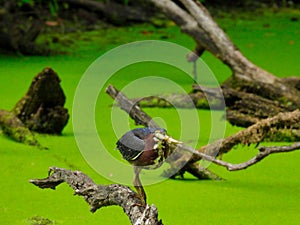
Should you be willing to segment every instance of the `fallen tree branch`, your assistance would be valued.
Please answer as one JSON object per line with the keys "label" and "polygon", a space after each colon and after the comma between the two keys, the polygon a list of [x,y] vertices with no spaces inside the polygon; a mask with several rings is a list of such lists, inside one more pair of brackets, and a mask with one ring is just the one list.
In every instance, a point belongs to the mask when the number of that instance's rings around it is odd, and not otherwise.
{"label": "fallen tree branch", "polygon": [[136,125],[142,125],[146,127],[150,127],[157,128],[159,127],[152,119],[149,115],[144,112],[136,103],[130,100],[121,92],[111,85],[108,85],[105,92],[118,102],[121,108],[122,109],[129,114],[130,117],[135,121]]}
{"label": "fallen tree branch", "polygon": [[[106,89],[106,93],[109,95],[118,102],[120,108],[127,112],[132,119],[134,120],[137,125],[142,125],[147,127],[151,127],[158,128],[159,126],[153,121],[151,117],[147,114],[134,102],[130,100],[121,92],[117,90],[114,86],[110,84]],[[197,163],[194,162],[190,164],[196,163],[194,164],[196,165],[191,165],[187,168],[190,169],[178,172],[182,174],[185,172],[183,171],[189,171],[193,175],[198,178],[205,179],[219,180],[222,179],[212,172],[208,170],[206,171],[194,169],[194,168],[198,168]],[[174,171],[178,171],[178,165],[180,164],[174,164],[175,167],[172,166],[173,162],[169,165],[171,165],[171,169],[165,172],[164,175],[169,177],[173,177]],[[188,163],[189,159],[190,156],[184,155],[185,161],[181,164],[180,168],[187,163]]]}
{"label": "fallen tree branch", "polygon": [[[273,131],[277,131],[287,127],[291,129],[295,126],[299,125],[300,121],[300,110],[296,110],[291,112],[280,113],[276,116],[259,121],[253,125],[230,136],[222,140],[220,140],[213,144],[205,146],[200,149],[200,152],[206,152],[206,154],[210,155],[223,154],[228,152],[235,146],[239,144],[247,145],[252,144],[256,144],[261,142],[267,137],[272,134]],[[200,157],[192,158],[192,161],[198,161]]]}
{"label": "fallen tree branch", "polygon": [[196,44],[201,46],[211,53],[225,64],[229,66],[233,73],[232,77],[228,80],[226,82],[231,88],[255,94],[268,99],[277,101],[285,105],[294,105],[294,109],[299,108],[300,104],[299,90],[293,85],[288,84],[284,79],[281,79],[266,71],[254,64],[241,53],[237,46],[235,46],[230,39],[214,20],[207,9],[197,0],[149,0],[168,17],[176,23],[181,29],[185,33],[189,35],[195,40]]}
{"label": "fallen tree branch", "polygon": [[142,206],[142,202],[135,192],[126,186],[116,184],[108,185],[98,185],[94,183],[92,179],[80,171],[72,171],[64,169],[65,168],[50,167],[47,178],[41,179],[31,179],[29,182],[43,189],[48,188],[55,189],[60,184],[64,182],[68,184],[75,192],[75,194],[83,197],[90,206],[90,211],[94,212],[103,207],[115,205],[122,207],[124,211],[129,218],[132,224],[137,225],[162,225],[162,221],[158,219],[158,213],[157,209],[153,204],[152,206],[146,205],[146,207]]}
{"label": "fallen tree branch", "polygon": [[[271,150],[266,147],[260,147],[261,152],[255,157],[246,162],[239,164],[231,164],[215,158],[219,154],[223,154],[228,152],[235,146],[239,144],[247,145],[262,142],[266,136],[272,134],[272,130],[278,130],[287,127],[291,128],[296,125],[297,126],[300,122],[300,110],[296,110],[292,112],[280,113],[274,117],[265,119],[260,121],[244,130],[240,131],[233,135],[202,147],[198,151],[185,144],[179,144],[175,146],[180,151],[187,151],[193,154],[192,157],[187,154],[181,154],[177,159],[170,162],[171,168],[164,175],[168,175],[185,165],[177,174],[181,176],[187,171],[199,178],[202,177],[206,177],[207,173],[205,174],[201,173],[202,168],[198,169],[199,167],[196,162],[202,159],[212,162],[221,166],[225,166],[229,170],[239,170],[244,169],[260,161],[270,154],[280,152],[287,152],[298,148],[298,144],[290,146],[292,147],[287,146],[274,150],[275,147]],[[137,122],[147,127],[151,118],[123,94],[117,90],[111,85],[109,85],[106,91],[110,95],[117,100],[121,107],[123,109]],[[146,114],[147,116],[147,120],[143,120],[144,116],[136,116],[141,114],[142,115]],[[193,174],[195,172],[199,173],[197,175]],[[133,108],[134,106],[134,110],[129,110]],[[115,93],[112,96],[111,93]],[[120,95],[120,98],[117,96]]]}
{"label": "fallen tree branch", "polygon": [[260,151],[256,156],[251,159],[247,161],[242,163],[236,164],[229,163],[206,154],[200,152],[188,146],[177,146],[195,155],[197,155],[203,159],[211,162],[220,166],[227,168],[227,170],[231,171],[242,170],[247,168],[259,162],[263,159],[271,154],[277,153],[288,152],[298,150],[300,149],[300,142],[299,142],[292,145],[286,146],[282,146],[264,147],[260,147],[259,150]]}

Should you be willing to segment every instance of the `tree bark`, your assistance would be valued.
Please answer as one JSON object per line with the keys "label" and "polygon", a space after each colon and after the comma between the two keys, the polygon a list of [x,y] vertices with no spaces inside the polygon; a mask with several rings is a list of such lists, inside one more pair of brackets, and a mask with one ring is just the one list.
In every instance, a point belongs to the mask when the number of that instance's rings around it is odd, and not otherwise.
{"label": "tree bark", "polygon": [[129,218],[132,224],[137,225],[162,225],[162,221],[158,219],[158,210],[154,205],[150,206],[149,205],[143,206],[141,200],[134,191],[133,191],[128,187],[116,184],[106,185],[98,185],[94,183],[92,179],[80,171],[72,171],[61,168],[54,167],[50,167],[47,178],[41,179],[33,179],[29,182],[43,189],[48,188],[54,189],[62,183],[66,183],[74,190],[76,195],[82,196],[90,206],[90,211],[94,213],[100,208],[108,206],[117,205],[123,208],[124,212]]}
{"label": "tree bark", "polygon": [[299,78],[283,79],[278,78],[254,64],[243,55],[221,28],[220,28],[206,9],[199,1],[193,0],[177,0],[182,4],[176,4],[175,1],[167,0],[148,0],[153,3],[181,28],[181,30],[191,36],[197,44],[205,48],[205,50],[209,51],[224,63],[229,66],[232,71],[232,77],[223,84],[224,87],[234,89],[238,91],[253,94],[268,100],[277,102],[291,110],[300,108],[300,101]]}
{"label": "tree bark", "polygon": [[37,75],[34,78],[27,92],[23,98],[19,100],[15,106],[12,111],[30,130],[42,133],[56,134],[60,134],[65,125],[66,125],[69,118],[68,110],[64,108],[65,100],[65,96],[63,91],[60,85],[60,80],[57,74],[54,70],[49,67],[47,67]]}

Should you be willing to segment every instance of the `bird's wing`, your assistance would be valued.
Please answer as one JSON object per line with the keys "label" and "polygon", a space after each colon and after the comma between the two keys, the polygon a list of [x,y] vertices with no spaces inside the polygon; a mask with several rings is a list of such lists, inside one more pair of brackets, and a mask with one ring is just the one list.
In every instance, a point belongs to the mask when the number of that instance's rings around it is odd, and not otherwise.
{"label": "bird's wing", "polygon": [[145,147],[145,142],[140,137],[136,136],[134,132],[133,131],[129,131],[120,138],[117,143],[117,149],[119,149],[122,155],[125,160],[133,160],[137,158],[143,151]]}

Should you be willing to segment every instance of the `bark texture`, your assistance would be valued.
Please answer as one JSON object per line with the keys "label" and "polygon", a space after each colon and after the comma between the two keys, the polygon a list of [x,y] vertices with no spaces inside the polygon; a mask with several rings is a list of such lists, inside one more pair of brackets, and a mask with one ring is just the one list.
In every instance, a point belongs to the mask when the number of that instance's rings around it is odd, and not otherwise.
{"label": "bark texture", "polygon": [[[148,0],[154,4],[181,28],[181,30],[191,36],[195,41],[197,45],[210,52],[224,63],[229,66],[232,71],[232,77],[222,85],[228,110],[228,118],[231,123],[241,126],[248,126],[267,116],[271,117],[280,112],[291,111],[300,108],[300,78],[296,77],[281,79],[255,65],[243,55],[221,28],[219,27],[205,7],[198,0],[180,0],[176,1],[168,0]],[[255,102],[251,101],[256,98]]]}
{"label": "bark texture", "polygon": [[142,206],[142,202],[135,192],[126,186],[116,184],[106,185],[98,185],[94,183],[92,179],[80,171],[71,171],[63,168],[51,167],[48,172],[48,177],[43,179],[33,179],[29,182],[43,189],[48,188],[54,189],[62,183],[66,183],[75,191],[75,195],[82,196],[90,206],[90,211],[94,212],[103,207],[115,205],[122,207],[125,213],[129,218],[132,224],[137,225],[162,225],[162,221],[158,219],[158,209],[153,204],[152,206],[146,205],[146,207]]}
{"label": "bark texture", "polygon": [[29,89],[22,99],[20,99],[13,109],[12,111],[24,124],[27,127],[31,130],[41,133],[57,134],[61,134],[62,130],[67,123],[69,118],[68,110],[64,108],[65,100],[65,96],[63,91],[60,85],[60,80],[57,74],[54,70],[49,67],[47,67],[37,75],[34,77]]}

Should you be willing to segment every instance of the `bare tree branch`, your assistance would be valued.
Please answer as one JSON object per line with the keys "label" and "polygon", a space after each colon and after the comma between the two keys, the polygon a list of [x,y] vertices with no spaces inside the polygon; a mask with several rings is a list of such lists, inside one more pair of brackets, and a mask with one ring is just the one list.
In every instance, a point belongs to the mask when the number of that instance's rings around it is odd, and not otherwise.
{"label": "bare tree branch", "polygon": [[288,152],[298,150],[300,149],[300,142],[298,142],[294,144],[289,146],[282,146],[264,147],[260,147],[259,150],[260,151],[256,156],[251,159],[247,161],[242,163],[236,164],[229,163],[222,160],[216,159],[216,158],[206,154],[200,152],[188,146],[179,146],[180,148],[190,152],[196,155],[197,155],[203,159],[211,162],[220,166],[226,167],[228,171],[242,170],[247,168],[259,162],[263,159],[271,154],[276,153]]}
{"label": "bare tree branch", "polygon": [[[134,120],[136,124],[151,127],[159,127],[152,119],[149,115],[144,112],[139,106],[132,101],[127,98],[123,93],[119,91],[112,85],[108,85],[106,89],[106,93],[110,95],[114,99],[117,101],[121,108],[128,113],[130,117]],[[205,171],[194,169],[198,168],[197,163],[194,162],[186,168],[188,169],[183,168],[184,170],[189,172],[198,178],[205,179],[219,180],[222,179],[212,172],[208,170]],[[186,154],[179,158],[183,160],[178,160],[175,162],[170,162],[171,169],[167,171],[164,175],[170,177],[170,175],[174,174],[174,171],[178,171],[178,168],[180,168],[187,163],[189,163],[190,155]],[[185,173],[182,171],[178,173]],[[196,165],[191,165],[194,163]]]}
{"label": "bare tree branch", "polygon": [[[267,147],[259,147],[260,153],[250,160],[240,164],[232,164],[215,158],[216,155],[229,152],[233,147],[239,144],[247,145],[249,144],[258,143],[264,140],[264,138],[274,130],[277,130],[286,127],[292,127],[296,124],[300,124],[300,110],[296,110],[292,112],[280,113],[274,117],[265,119],[260,121],[244,130],[240,131],[235,134],[224,139],[222,139],[203,147],[198,151],[183,143],[175,146],[179,151],[187,151],[193,154],[191,159],[190,155],[186,154],[181,155],[177,160],[171,162],[171,169],[166,174],[170,173],[177,168],[181,168],[183,165],[187,164],[183,169],[185,171],[179,171],[179,175],[187,171],[197,177],[206,177],[207,174],[201,174],[201,167],[199,170],[195,169],[200,167],[195,163],[202,159],[213,162],[218,165],[226,167],[229,171],[244,169],[260,161],[267,156],[273,153],[286,152],[295,150],[299,148],[299,143],[290,146],[274,147],[271,148]],[[133,119],[138,118],[138,124],[148,125],[147,121],[151,121],[151,117],[144,112],[123,94],[117,90],[111,85],[109,85],[106,92],[116,99],[121,106]],[[136,116],[141,114],[142,115],[146,115],[147,120],[145,121],[143,116]],[[193,174],[196,172],[198,173],[197,175]],[[134,110],[129,110],[135,107]],[[120,95],[120,97],[116,96]]]}
{"label": "bare tree branch", "polygon": [[[249,145],[250,144],[259,143],[263,141],[268,135],[272,134],[273,131],[277,131],[284,128],[288,128],[292,129],[294,125],[297,126],[300,122],[300,110],[296,110],[291,112],[280,113],[273,117],[265,119],[259,121],[253,125],[230,136],[222,140],[220,140],[215,143],[203,147],[198,151],[203,152],[209,155],[214,155],[226,153],[230,151],[233,147],[239,144]],[[199,161],[199,156],[192,159],[192,161]]]}
{"label": "bare tree branch", "polygon": [[148,127],[158,128],[159,126],[153,121],[151,117],[147,114],[134,102],[128,99],[124,94],[120,92],[110,84],[106,89],[106,93],[108,94],[114,99],[118,102],[121,108],[122,109],[129,114],[130,117],[135,121],[136,125],[142,125]]}
{"label": "bare tree branch", "polygon": [[162,225],[162,221],[158,219],[158,213],[157,209],[153,204],[152,206],[146,205],[146,207],[142,206],[142,202],[135,192],[126,186],[116,184],[108,185],[98,185],[94,183],[90,177],[80,171],[72,171],[64,169],[65,168],[49,167],[48,177],[43,179],[33,179],[29,181],[31,183],[43,189],[48,188],[54,189],[61,183],[65,182],[74,190],[76,195],[81,195],[90,206],[90,211],[94,212],[102,207],[108,206],[115,205],[121,206],[129,218],[132,224],[137,225]]}
{"label": "bare tree branch", "polygon": [[[217,58],[221,60],[224,64],[228,65],[232,71],[232,76],[223,83],[223,85],[242,92],[251,93],[261,97],[281,104],[284,106],[289,106],[290,111],[297,109],[300,105],[300,99],[299,90],[296,85],[292,84],[288,80],[279,78],[256,65],[243,55],[226,34],[213,19],[211,15],[205,7],[197,0],[148,0],[155,5],[180,27],[183,32],[191,36],[197,44],[209,51]],[[249,122],[255,122],[255,120],[249,120],[251,117],[257,117],[257,113],[247,110],[248,105],[243,104],[242,109],[246,108],[246,110],[233,114],[234,110],[229,111],[231,115],[244,119],[248,118]],[[231,109],[235,107],[227,107]]]}

